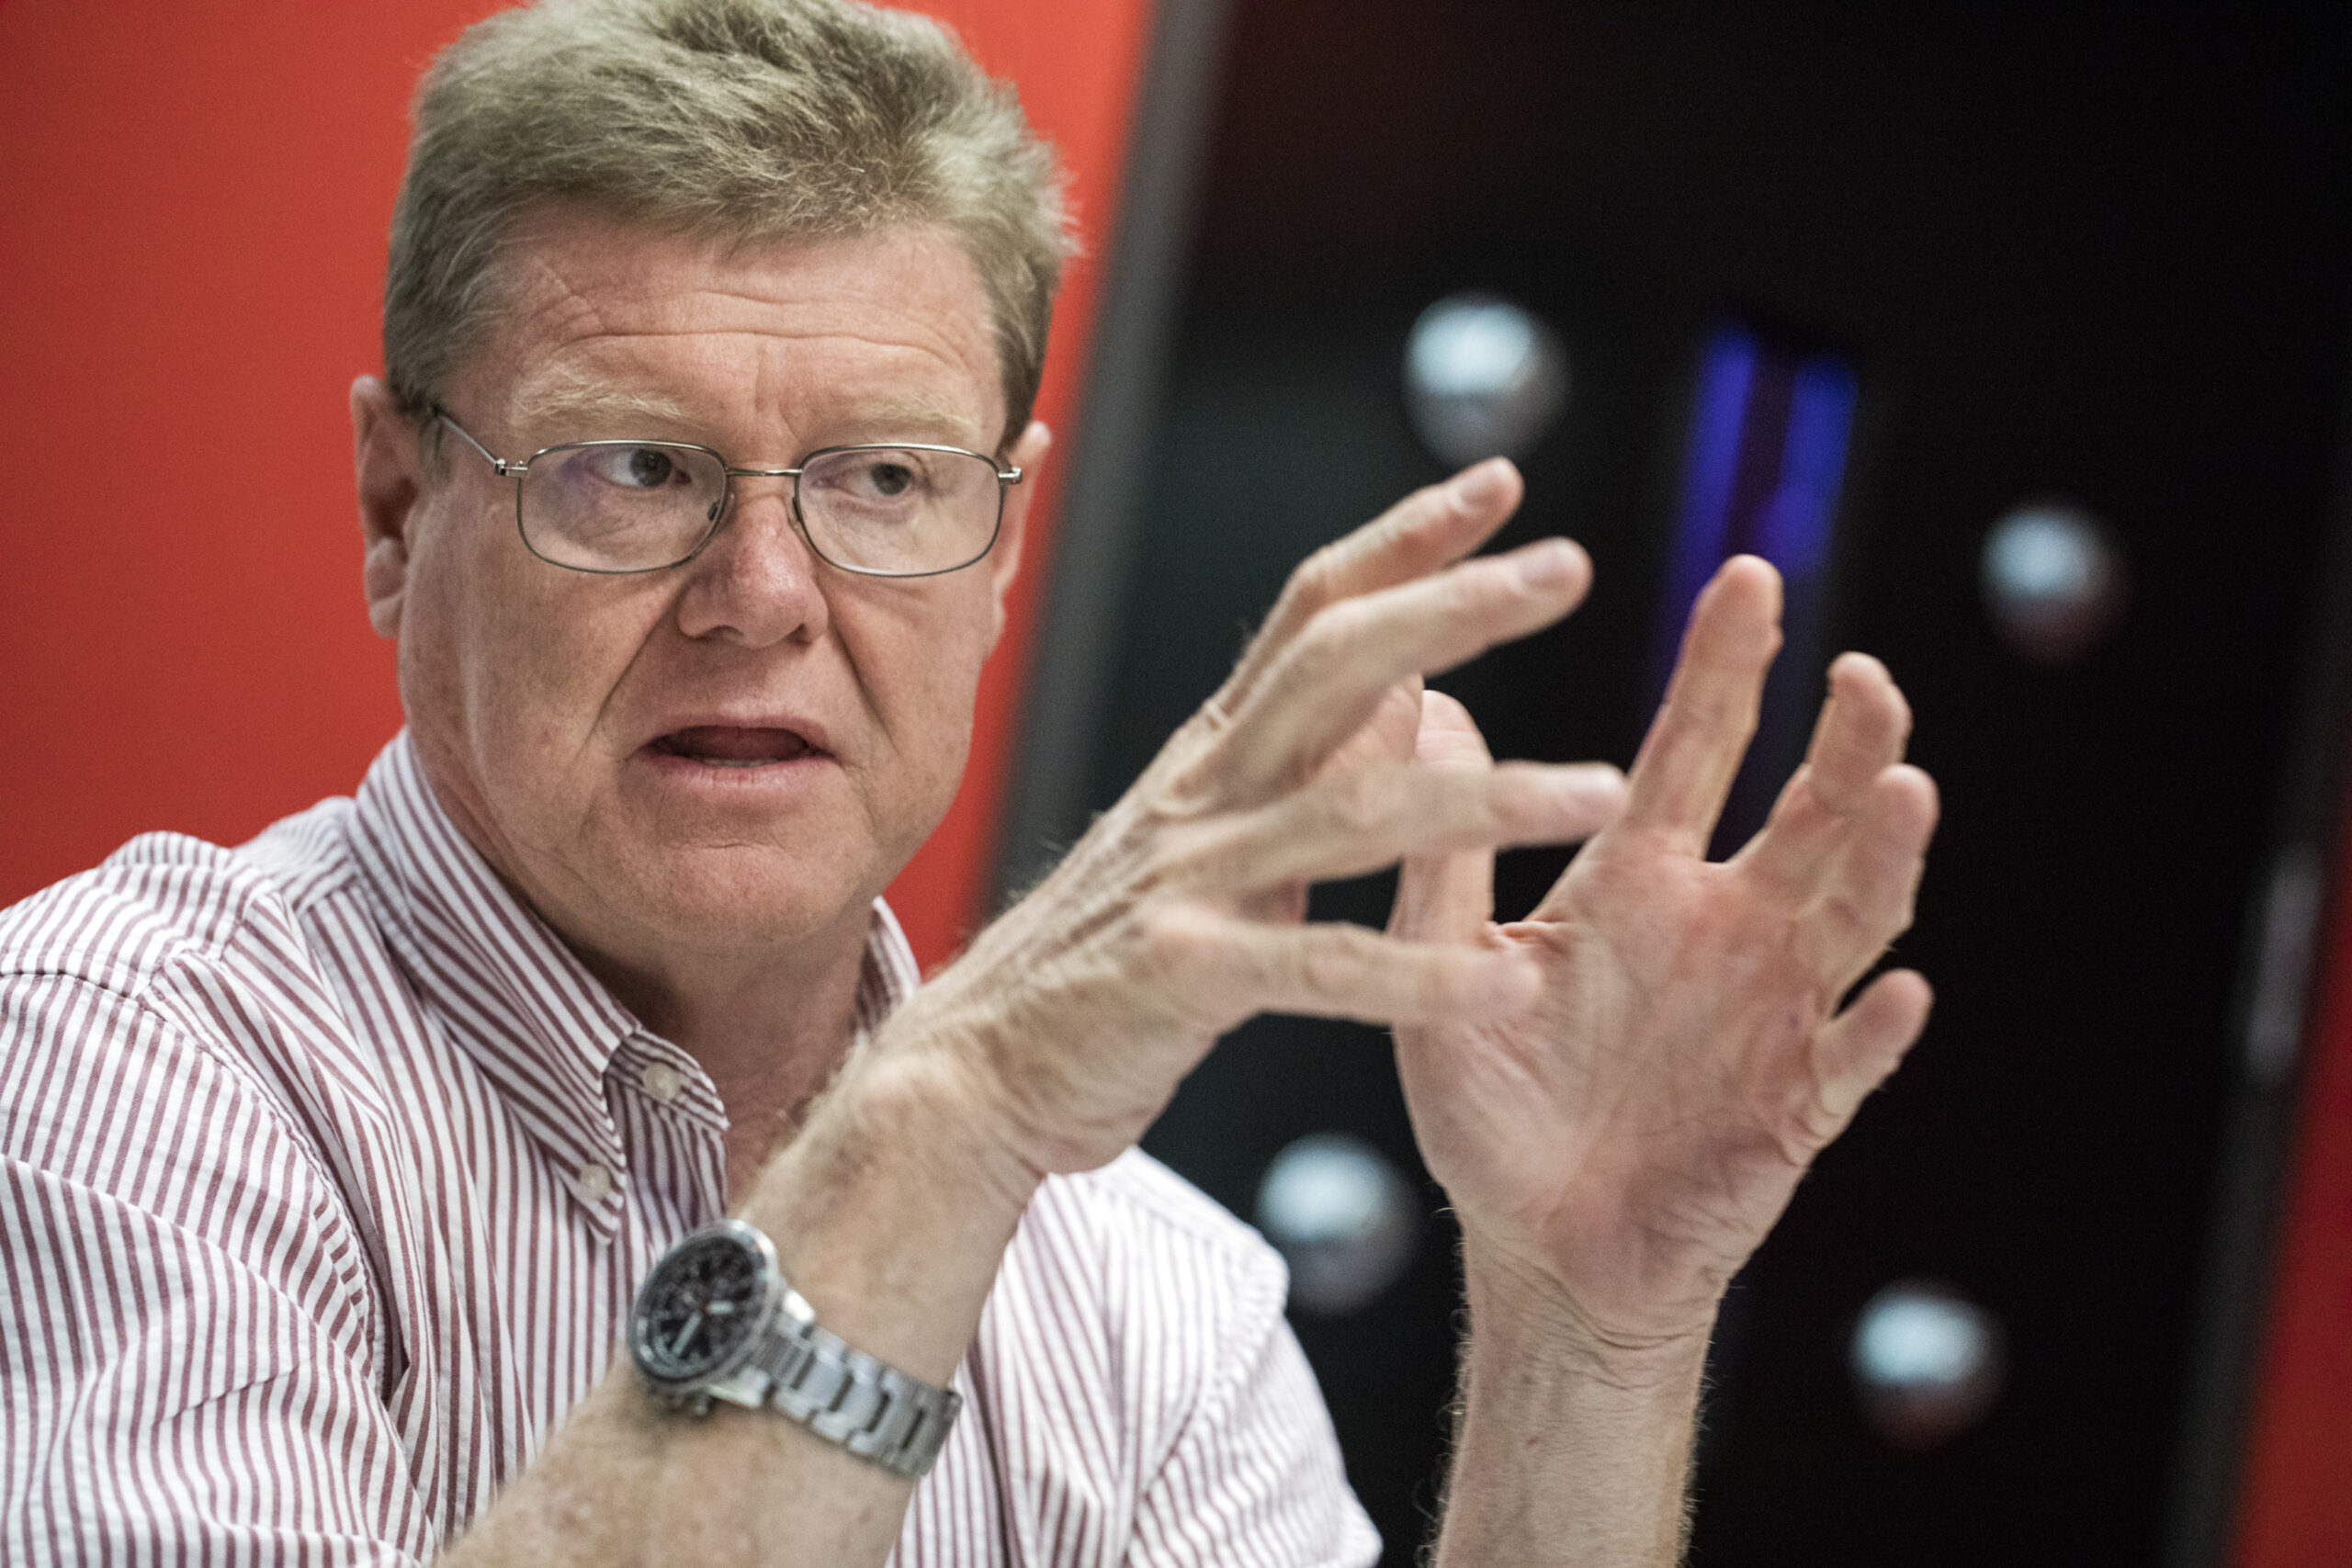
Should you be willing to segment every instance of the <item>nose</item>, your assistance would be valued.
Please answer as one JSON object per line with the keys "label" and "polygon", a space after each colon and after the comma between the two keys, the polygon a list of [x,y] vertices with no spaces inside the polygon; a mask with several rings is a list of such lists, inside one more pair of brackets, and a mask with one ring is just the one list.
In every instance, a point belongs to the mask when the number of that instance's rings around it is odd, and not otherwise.
{"label": "nose", "polygon": [[691,574],[678,608],[680,628],[688,637],[718,639],[757,649],[787,640],[814,641],[829,626],[829,608],[818,575],[821,566],[794,523],[790,479],[736,479],[727,515],[707,547],[685,569]]}

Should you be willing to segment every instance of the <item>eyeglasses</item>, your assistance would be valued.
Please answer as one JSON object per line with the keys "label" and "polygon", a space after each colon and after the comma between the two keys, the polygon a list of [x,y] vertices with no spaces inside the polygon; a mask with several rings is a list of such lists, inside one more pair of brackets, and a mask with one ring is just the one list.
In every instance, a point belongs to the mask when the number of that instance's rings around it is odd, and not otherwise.
{"label": "eyeglasses", "polygon": [[725,523],[734,477],[792,479],[793,513],[809,547],[821,559],[844,571],[877,577],[923,577],[955,571],[976,563],[991,549],[1001,521],[1004,491],[1023,479],[1022,470],[970,450],[927,444],[856,445],[820,449],[788,468],[738,468],[707,446],[660,441],[605,440],[548,446],[519,463],[498,457],[438,409],[435,416],[490,462],[496,474],[515,479],[517,530],[530,552],[556,566],[604,575],[660,570],[695,558]]}

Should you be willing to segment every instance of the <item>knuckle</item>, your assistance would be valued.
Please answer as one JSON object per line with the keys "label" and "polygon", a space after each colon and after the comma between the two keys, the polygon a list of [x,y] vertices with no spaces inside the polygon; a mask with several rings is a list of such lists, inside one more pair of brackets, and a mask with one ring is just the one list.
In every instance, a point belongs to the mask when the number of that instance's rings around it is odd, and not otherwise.
{"label": "knuckle", "polygon": [[1475,614],[1493,614],[1518,609],[1537,593],[1530,588],[1509,560],[1484,556],[1466,563],[1453,574],[1450,588],[1461,610]]}
{"label": "knuckle", "polygon": [[1398,502],[1387,515],[1395,534],[1406,536],[1441,534],[1461,515],[1449,481],[1440,481],[1419,488]]}
{"label": "knuckle", "polygon": [[1891,945],[1894,939],[1908,931],[1914,924],[1916,917],[1916,887],[1906,886],[1888,913],[1883,945]]}
{"label": "knuckle", "polygon": [[1474,781],[1481,786],[1453,815],[1466,818],[1464,826],[1492,824],[1515,828],[1546,826],[1560,810],[1559,798],[1542,773],[1521,765],[1490,766]]}
{"label": "knuckle", "polygon": [[1830,934],[1843,945],[1873,953],[1883,946],[1893,934],[1882,911],[1874,911],[1850,895],[1835,891],[1823,899],[1819,914]]}
{"label": "knuckle", "polygon": [[1361,838],[1378,833],[1395,820],[1399,811],[1401,779],[1392,770],[1366,768],[1350,771],[1334,778],[1325,786],[1322,811],[1328,822],[1349,838]]}
{"label": "knuckle", "polygon": [[1334,929],[1317,932],[1312,939],[1297,944],[1297,981],[1304,996],[1340,1000],[1349,999],[1358,988],[1362,972],[1349,931]]}
{"label": "knuckle", "polygon": [[1345,557],[1340,543],[1335,542],[1319,547],[1296,566],[1289,576],[1279,602],[1283,607],[1311,615],[1337,600]]}
{"label": "knuckle", "polygon": [[1209,924],[1186,904],[1170,899],[1147,899],[1138,906],[1135,919],[1135,950],[1137,964],[1147,973],[1186,989],[1199,983],[1209,965],[1216,943]]}
{"label": "knuckle", "polygon": [[1281,684],[1322,687],[1342,675],[1351,660],[1351,650],[1360,640],[1366,617],[1355,601],[1345,601],[1318,611],[1307,623],[1284,657]]}
{"label": "knuckle", "polygon": [[1180,815],[1182,802],[1162,804],[1154,815],[1159,818],[1148,845],[1137,855],[1131,874],[1131,889],[1136,897],[1147,900],[1164,889],[1183,889],[1198,884],[1216,863],[1225,837],[1211,827]]}
{"label": "knuckle", "polygon": [[1343,600],[1321,608],[1310,620],[1300,640],[1301,651],[1310,657],[1332,663],[1342,661],[1371,629],[1376,612],[1363,600]]}
{"label": "knuckle", "polygon": [[1205,751],[1170,770],[1163,778],[1152,780],[1145,808],[1153,827],[1166,832],[1179,824],[1201,820],[1218,811],[1227,780],[1227,761],[1219,751]]}

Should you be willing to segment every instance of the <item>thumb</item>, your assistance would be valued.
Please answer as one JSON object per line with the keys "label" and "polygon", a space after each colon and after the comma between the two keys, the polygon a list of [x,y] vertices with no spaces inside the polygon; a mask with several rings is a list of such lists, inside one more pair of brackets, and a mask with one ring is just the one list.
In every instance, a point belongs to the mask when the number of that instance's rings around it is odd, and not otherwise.
{"label": "thumb", "polygon": [[[1479,942],[1492,916],[1493,851],[1478,850],[1407,858],[1401,867],[1398,890],[1388,928],[1391,934],[1407,940],[1444,942]],[[1491,764],[1490,753],[1474,720],[1460,702],[1440,692],[1423,692],[1414,760],[1423,765],[1443,768],[1485,768]]]}

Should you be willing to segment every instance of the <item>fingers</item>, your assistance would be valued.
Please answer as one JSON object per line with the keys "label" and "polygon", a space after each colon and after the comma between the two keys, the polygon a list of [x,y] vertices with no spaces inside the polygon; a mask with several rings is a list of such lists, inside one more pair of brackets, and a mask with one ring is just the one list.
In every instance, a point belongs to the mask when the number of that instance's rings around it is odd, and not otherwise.
{"label": "fingers", "polygon": [[1416,675],[1441,671],[1557,620],[1579,601],[1590,581],[1589,558],[1569,540],[1550,539],[1506,554],[1467,561],[1437,574],[1340,602],[1325,608],[1279,653],[1232,718],[1207,783],[1231,803],[1264,799],[1306,777],[1368,720],[1388,689]]}
{"label": "fingers", "polygon": [[1427,690],[1420,694],[1419,723],[1411,753],[1421,762],[1434,765],[1484,766],[1492,758],[1482,733],[1464,705],[1448,694]]}
{"label": "fingers", "polygon": [[1270,1011],[1351,1020],[1374,1024],[1470,1023],[1516,1015],[1532,1003],[1543,987],[1542,974],[1531,958],[1510,949],[1406,942],[1347,923],[1273,926],[1195,911],[1183,925],[1162,922],[1154,968],[1168,977],[1182,1005],[1206,1028],[1221,1031],[1244,1017]]}
{"label": "fingers", "polygon": [[1228,712],[1236,711],[1253,693],[1268,669],[1317,613],[1333,604],[1423,577],[1469,554],[1493,534],[1515,511],[1524,489],[1516,468],[1499,457],[1473,466],[1443,484],[1417,491],[1372,522],[1314,553],[1294,571],[1279,600],[1217,699]]}
{"label": "fingers", "polygon": [[1831,664],[1828,694],[1819,716],[1805,761],[1785,786],[1766,827],[1737,857],[1760,879],[1798,897],[1809,897],[1827,876],[1842,837],[1869,805],[1872,784],[1883,771],[1901,761],[1910,728],[1910,710],[1883,665],[1865,655],[1850,652]]}
{"label": "fingers", "polygon": [[1662,835],[1687,852],[1702,854],[1754,730],[1766,671],[1779,645],[1780,581],[1770,566],[1751,556],[1728,560],[1696,602],[1668,691],[1634,765],[1625,824]]}
{"label": "fingers", "polygon": [[1882,769],[1901,761],[1911,728],[1910,708],[1884,666],[1869,655],[1850,651],[1833,661],[1829,672],[1830,694],[1806,759],[1816,777],[1816,786],[1832,810],[1849,810]]}
{"label": "fingers", "polygon": [[1905,764],[1885,769],[1870,786],[1869,796],[1814,906],[1822,967],[1840,989],[1853,982],[1912,921],[1915,900],[1939,809],[1936,789],[1926,773]]}
{"label": "fingers", "polygon": [[1913,970],[1892,971],[1877,978],[1841,1014],[1823,1027],[1815,1041],[1822,1109],[1832,1121],[1826,1135],[1834,1136],[1850,1119],[1860,1105],[1894,1069],[1925,1027],[1933,997],[1927,981]]}
{"label": "fingers", "polygon": [[1413,759],[1422,718],[1423,689],[1420,680],[1416,676],[1383,693],[1372,716],[1365,726],[1336,750],[1324,764],[1326,772],[1367,762],[1401,762]]}
{"label": "fingers", "polygon": [[[1404,859],[1388,929],[1393,936],[1422,942],[1472,942],[1479,939],[1493,914],[1494,852],[1490,847],[1439,854],[1411,855]],[[1474,720],[1461,703],[1443,693],[1424,693],[1415,756],[1423,765],[1442,769],[1485,769],[1491,755]]]}
{"label": "fingers", "polygon": [[1291,883],[1361,875],[1407,858],[1579,840],[1600,830],[1623,809],[1623,777],[1606,764],[1549,765],[1514,762],[1495,766],[1370,764],[1331,774],[1238,820],[1198,863],[1207,886],[1239,893]]}

